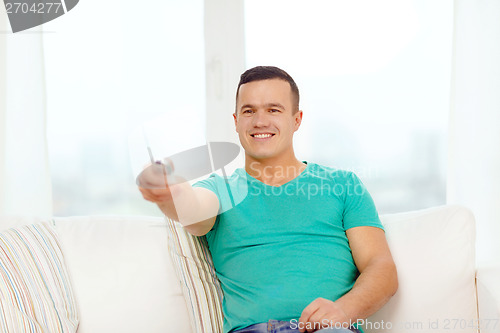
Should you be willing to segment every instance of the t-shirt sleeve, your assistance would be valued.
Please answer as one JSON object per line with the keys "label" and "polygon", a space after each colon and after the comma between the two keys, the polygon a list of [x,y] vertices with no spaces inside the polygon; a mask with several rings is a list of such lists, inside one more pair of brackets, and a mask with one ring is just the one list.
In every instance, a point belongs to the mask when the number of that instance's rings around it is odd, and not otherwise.
{"label": "t-shirt sleeve", "polygon": [[219,212],[220,214],[221,204],[221,199],[217,184],[217,179],[216,174],[211,174],[209,177],[203,180],[197,182],[192,185],[193,188],[198,187],[204,188],[209,190],[213,192],[217,197],[219,201]]}
{"label": "t-shirt sleeve", "polygon": [[219,197],[218,194],[216,183],[215,175],[212,174],[207,178],[203,180],[201,180],[193,184],[192,187],[200,187],[205,188],[213,192]]}
{"label": "t-shirt sleeve", "polygon": [[373,200],[365,186],[361,181],[354,173],[350,173],[346,178],[345,188],[346,187],[344,200],[343,225],[345,230],[355,227],[364,226],[370,226],[377,227],[384,230]]}
{"label": "t-shirt sleeve", "polygon": [[217,182],[216,175],[212,173],[209,177],[203,180],[197,182],[192,185],[193,188],[198,187],[204,188],[209,190],[213,192],[217,196],[219,203],[219,210],[213,228],[208,232],[211,233],[217,228],[219,221],[219,214],[221,210],[221,198],[219,194],[219,192],[217,188]]}

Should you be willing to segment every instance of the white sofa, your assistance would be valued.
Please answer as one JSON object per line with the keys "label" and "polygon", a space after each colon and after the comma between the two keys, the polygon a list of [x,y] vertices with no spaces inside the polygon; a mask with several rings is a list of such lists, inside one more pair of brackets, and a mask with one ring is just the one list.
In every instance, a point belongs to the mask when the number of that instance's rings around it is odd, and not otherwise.
{"label": "white sofa", "polygon": [[[78,333],[137,333],[194,332],[188,314],[188,308],[167,247],[166,223],[163,219],[152,217],[90,216],[86,217],[54,217],[56,231],[59,238],[77,302],[79,317]],[[478,270],[475,264],[475,227],[473,215],[467,210],[458,206],[443,206],[420,211],[381,216],[389,244],[398,268],[400,286],[398,292],[382,310],[367,320],[366,332],[477,332],[477,326],[481,325],[481,332],[500,332],[500,287],[500,270],[494,266]],[[5,229],[37,222],[39,218],[13,217],[0,217],[0,232]]]}

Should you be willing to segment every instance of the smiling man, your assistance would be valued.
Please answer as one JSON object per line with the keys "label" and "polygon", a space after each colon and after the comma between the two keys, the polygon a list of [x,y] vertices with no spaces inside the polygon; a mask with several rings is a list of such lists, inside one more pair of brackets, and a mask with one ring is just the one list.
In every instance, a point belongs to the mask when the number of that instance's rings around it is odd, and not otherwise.
{"label": "smiling man", "polygon": [[[164,187],[164,180],[155,179],[153,175],[142,183],[148,185],[140,188],[145,199],[156,203],[166,215],[181,222],[190,233],[198,236],[205,235],[213,258],[215,269],[223,290],[224,331],[241,333],[280,332],[361,332],[357,324],[378,310],[397,291],[397,274],[373,200],[360,180],[353,173],[298,160],[293,150],[293,135],[300,127],[303,113],[299,108],[299,91],[293,79],[284,71],[276,67],[260,66],[248,70],[242,74],[237,91],[234,117],[235,127],[245,152],[245,169],[238,169],[227,180],[215,174],[191,186],[186,183]],[[243,197],[234,208],[231,203],[235,197]],[[164,188],[152,189],[153,185],[162,183]]]}

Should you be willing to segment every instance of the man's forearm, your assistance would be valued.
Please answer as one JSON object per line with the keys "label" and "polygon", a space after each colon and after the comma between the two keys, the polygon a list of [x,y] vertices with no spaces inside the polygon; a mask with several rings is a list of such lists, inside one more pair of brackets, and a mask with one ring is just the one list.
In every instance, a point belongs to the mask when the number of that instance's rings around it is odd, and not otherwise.
{"label": "man's forearm", "polygon": [[377,258],[367,266],[359,276],[351,290],[335,302],[341,307],[351,321],[355,322],[359,319],[365,319],[377,311],[394,295],[398,288],[397,273],[393,260],[390,258]]}
{"label": "man's forearm", "polygon": [[194,188],[187,182],[182,183],[170,186],[170,194],[166,199],[157,203],[162,212],[167,216],[181,223],[184,227],[191,226],[199,222],[203,222],[205,226],[199,225],[187,230],[191,232],[198,233],[202,231],[212,223],[217,214],[219,205],[218,200],[214,193],[204,188]]}
{"label": "man's forearm", "polygon": [[183,183],[170,186],[170,195],[166,200],[157,204],[161,211],[167,216],[183,224],[191,224],[197,218],[197,214],[201,211],[197,207],[200,203],[192,187],[187,181]]}

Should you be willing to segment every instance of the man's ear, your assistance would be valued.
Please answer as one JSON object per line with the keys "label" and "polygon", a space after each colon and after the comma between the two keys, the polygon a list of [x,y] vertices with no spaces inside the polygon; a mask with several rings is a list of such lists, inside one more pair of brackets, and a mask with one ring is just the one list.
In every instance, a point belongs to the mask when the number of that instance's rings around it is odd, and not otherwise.
{"label": "man's ear", "polygon": [[[233,113],[234,122],[235,126],[235,130],[237,126],[237,117],[236,113],[237,112]],[[237,133],[237,130],[236,131]]]}
{"label": "man's ear", "polygon": [[303,115],[303,112],[304,111],[300,110],[295,113],[294,117],[295,125],[294,123],[295,129],[294,131],[297,131],[299,128],[301,124]]}

